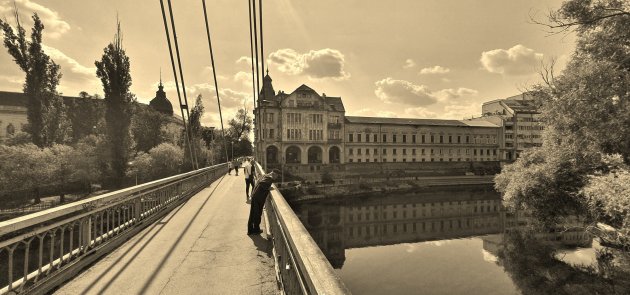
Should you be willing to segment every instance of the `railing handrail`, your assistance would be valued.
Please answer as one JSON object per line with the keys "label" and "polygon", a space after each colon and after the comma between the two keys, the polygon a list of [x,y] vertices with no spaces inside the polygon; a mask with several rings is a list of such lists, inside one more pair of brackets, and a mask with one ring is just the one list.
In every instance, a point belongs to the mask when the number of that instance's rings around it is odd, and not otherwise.
{"label": "railing handrail", "polygon": [[0,222],[0,237],[8,233],[10,233],[42,223],[56,218],[87,209],[92,210],[98,208],[102,208],[105,206],[112,206],[120,202],[124,201],[125,197],[143,191],[163,185],[170,182],[180,180],[206,171],[223,164],[216,165],[188,172],[130,187],[81,200],[64,205],[52,208]]}
{"label": "railing handrail", "polygon": [[[306,281],[302,282],[307,285],[309,290],[315,292],[315,294],[350,294],[350,292],[334,270],[332,266],[328,260],[302,223],[275,185],[272,185],[270,193],[270,200],[275,209],[276,215],[289,244],[293,255],[299,268],[299,275]],[[260,164],[256,163],[256,170],[263,175],[265,172]],[[276,233],[271,232],[276,240]],[[279,268],[285,267],[280,265]]]}

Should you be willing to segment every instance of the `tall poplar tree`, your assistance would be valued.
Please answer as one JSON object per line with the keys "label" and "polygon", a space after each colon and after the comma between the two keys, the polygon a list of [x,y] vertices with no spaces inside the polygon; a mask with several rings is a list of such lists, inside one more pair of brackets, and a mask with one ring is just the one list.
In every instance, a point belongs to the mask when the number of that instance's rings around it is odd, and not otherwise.
{"label": "tall poplar tree", "polygon": [[26,31],[20,22],[17,9],[14,14],[16,19],[16,32],[6,21],[0,20],[0,27],[4,34],[4,45],[16,63],[26,75],[23,90],[27,97],[27,113],[28,125],[27,130],[31,135],[34,144],[40,147],[50,146],[54,143],[60,143],[65,142],[70,134],[70,127],[65,114],[66,108],[56,89],[61,78],[60,68],[42,49],[42,33],[44,26],[36,12],[32,17],[34,24],[32,29],[30,41],[26,39]]}
{"label": "tall poplar tree", "polygon": [[118,23],[114,41],[104,48],[104,53],[100,61],[95,62],[97,70],[96,74],[100,78],[103,85],[105,106],[106,133],[110,152],[110,163],[113,174],[113,181],[116,186],[121,186],[125,173],[129,156],[128,151],[131,145],[130,128],[132,113],[132,106],[133,96],[129,91],[132,81],[130,74],[130,61],[122,46],[122,34],[119,21]]}

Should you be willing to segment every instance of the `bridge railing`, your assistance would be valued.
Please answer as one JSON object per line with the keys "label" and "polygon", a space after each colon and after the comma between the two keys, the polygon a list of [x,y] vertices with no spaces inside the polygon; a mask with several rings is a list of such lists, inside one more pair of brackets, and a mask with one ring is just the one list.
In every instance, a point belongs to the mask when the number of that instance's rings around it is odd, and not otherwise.
{"label": "bridge railing", "polygon": [[[267,214],[273,242],[274,256],[278,279],[285,294],[351,294],[348,290],[316,243],[277,188],[273,185],[266,203]],[[256,163],[256,173],[258,177],[265,172],[260,165]]]}
{"label": "bridge railing", "polygon": [[161,217],[215,180],[224,175],[227,169],[227,164],[221,164],[116,191],[6,221],[0,223],[0,294],[45,293],[73,276],[100,257],[112,250],[132,236]]}

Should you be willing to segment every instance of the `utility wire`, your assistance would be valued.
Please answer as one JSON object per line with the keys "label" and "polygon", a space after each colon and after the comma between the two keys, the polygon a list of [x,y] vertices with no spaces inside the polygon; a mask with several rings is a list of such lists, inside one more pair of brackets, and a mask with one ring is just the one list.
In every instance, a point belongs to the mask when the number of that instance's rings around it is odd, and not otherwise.
{"label": "utility wire", "polygon": [[193,159],[193,152],[191,142],[189,135],[188,126],[186,122],[186,118],[184,110],[189,111],[183,108],[182,98],[180,92],[176,69],[173,55],[172,48],[168,26],[164,7],[163,0],[160,0],[161,11],[162,13],[167,43],[168,43],[169,52],[175,84],[180,107],[181,114],[185,132],[186,142],[188,143],[189,151],[191,159]]}
{"label": "utility wire", "polygon": [[[179,107],[185,108],[187,114],[189,119],[189,113],[187,97],[184,78],[179,50],[175,24],[172,9],[171,0],[167,1],[171,23],[171,27],[173,32],[173,39],[175,46],[178,66],[182,85],[182,89],[184,98],[184,104]],[[190,147],[193,151],[191,160],[194,170],[198,169],[197,157],[196,156],[196,151]],[[189,129],[190,132],[189,137],[191,147],[194,142],[194,135],[191,129]]]}
{"label": "utility wire", "polygon": [[224,147],[226,155],[226,159],[229,161],[228,153],[227,148],[227,138],[225,137],[224,126],[222,116],[221,105],[219,95],[218,85],[215,65],[211,40],[209,28],[207,12],[206,7],[205,0],[202,0],[202,4],[203,6],[205,23],[207,35],[209,49],[212,69],[217,100],[221,124],[221,129],[222,135],[224,139]]}

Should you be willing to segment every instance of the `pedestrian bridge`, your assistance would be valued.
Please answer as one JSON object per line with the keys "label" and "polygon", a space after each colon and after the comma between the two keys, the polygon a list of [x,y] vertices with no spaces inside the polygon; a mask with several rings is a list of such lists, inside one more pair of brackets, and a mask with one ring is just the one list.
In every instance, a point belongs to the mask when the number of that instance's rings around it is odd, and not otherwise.
{"label": "pedestrian bridge", "polygon": [[[340,280],[325,257],[279,192],[273,188],[267,201],[262,235],[246,236],[249,208],[245,196],[245,184],[243,176],[227,175],[227,164],[221,164],[94,197],[0,223],[0,294],[156,294],[349,294],[348,290]],[[264,172],[257,165],[257,175]]]}

